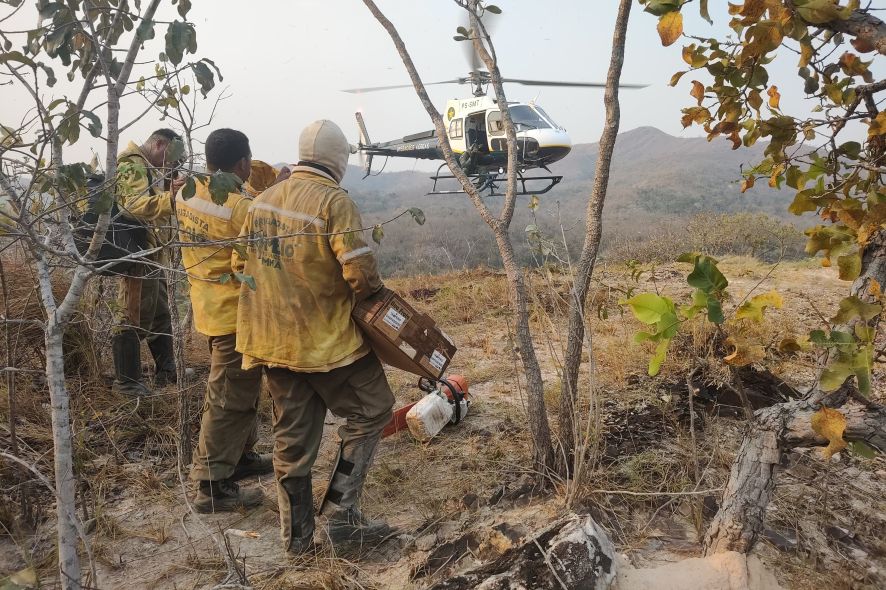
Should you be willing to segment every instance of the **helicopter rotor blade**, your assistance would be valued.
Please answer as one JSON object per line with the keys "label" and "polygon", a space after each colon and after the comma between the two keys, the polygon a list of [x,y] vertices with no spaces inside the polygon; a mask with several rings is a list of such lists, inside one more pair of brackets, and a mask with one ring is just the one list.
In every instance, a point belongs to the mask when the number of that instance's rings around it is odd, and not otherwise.
{"label": "helicopter rotor blade", "polygon": [[[467,64],[468,64],[471,72],[485,71],[485,65],[482,61],[479,55],[475,49],[472,40],[461,41]],[[483,20],[483,24],[486,30],[487,34],[491,35],[499,20],[500,16],[496,18],[487,18]],[[471,30],[471,25],[470,16],[465,12],[463,23],[465,29]]]}
{"label": "helicopter rotor blade", "polygon": [[[580,82],[558,81],[549,81],[525,79],[506,78],[502,78],[502,83],[507,83],[520,84],[528,86],[568,87],[606,88],[606,83],[596,82]],[[637,84],[619,84],[619,88],[632,89],[638,89],[645,88],[649,85]]]}
{"label": "helicopter rotor blade", "polygon": [[[399,85],[381,86],[350,89],[341,90],[344,92],[355,94],[387,90],[406,88],[412,88],[413,84],[403,84]],[[427,83],[423,84],[426,86],[448,84],[457,84],[462,82],[461,78],[452,80],[440,81]]]}

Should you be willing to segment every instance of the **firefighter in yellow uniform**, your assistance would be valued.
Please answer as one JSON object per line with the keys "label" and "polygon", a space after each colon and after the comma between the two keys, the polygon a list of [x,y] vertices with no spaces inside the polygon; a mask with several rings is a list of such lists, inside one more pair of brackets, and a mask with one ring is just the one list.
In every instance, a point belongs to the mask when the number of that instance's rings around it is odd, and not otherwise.
{"label": "firefighter in yellow uniform", "polygon": [[[140,341],[146,339],[155,364],[155,386],[162,386],[177,379],[173,348],[171,321],[167,300],[167,287],[163,269],[168,259],[161,250],[146,257],[146,263],[139,266],[127,276],[121,278],[112,347],[115,372],[114,389],[127,395],[148,395],[152,392],[143,381],[141,364]],[[147,226],[147,244],[149,248],[161,246],[172,237],[169,230],[175,192],[183,182],[171,179],[168,170],[176,168],[180,162],[182,149],[180,136],[170,129],[160,129],[151,134],[146,142],[140,146],[132,142],[118,155],[117,200],[123,219]],[[173,146],[178,141],[178,150]]]}
{"label": "firefighter in yellow uniform", "polygon": [[294,555],[311,549],[314,527],[311,469],[319,451],[326,409],[347,420],[338,432],[341,439],[339,454],[319,512],[328,516],[328,537],[333,543],[356,542],[386,538],[392,530],[385,522],[367,520],[358,508],[358,499],[383,428],[390,420],[394,398],[382,368],[351,316],[355,302],[366,298],[382,288],[373,253],[362,237],[360,215],[354,203],[339,184],[345,172],[350,148],[341,129],[329,120],[315,121],[302,132],[299,142],[300,160],[286,180],[263,192],[251,205],[241,234],[248,245],[245,261],[235,251],[232,264],[254,278],[256,289],[241,284],[237,330],[237,350],[243,354],[244,368],[263,367],[274,406],[274,461],[284,547]]}
{"label": "firefighter in yellow uniform", "polygon": [[[238,237],[252,199],[238,192],[228,194],[224,203],[214,202],[206,178],[197,179],[195,194],[188,199],[184,199],[184,190],[179,191],[176,202],[181,241],[195,245],[182,247],[182,262],[188,274],[195,329],[208,337],[211,360],[198,445],[190,477],[200,482],[194,508],[201,512],[227,511],[259,504],[262,498],[260,490],[240,488],[236,481],[252,475],[270,473],[273,469],[270,456],[257,454],[252,448],[257,441],[257,410],[261,386],[261,369],[242,370],[242,356],[235,350],[239,283],[231,275],[232,241]],[[230,129],[217,129],[208,136],[205,148],[207,166],[210,172],[221,171],[232,173],[244,183],[251,175],[251,154],[248,139],[243,133]],[[257,186],[266,186],[268,179],[256,178]]]}

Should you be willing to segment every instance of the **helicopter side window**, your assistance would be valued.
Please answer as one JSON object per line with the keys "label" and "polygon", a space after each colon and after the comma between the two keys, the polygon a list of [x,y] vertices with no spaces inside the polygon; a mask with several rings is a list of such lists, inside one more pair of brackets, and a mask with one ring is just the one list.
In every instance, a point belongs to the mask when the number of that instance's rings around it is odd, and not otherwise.
{"label": "helicopter side window", "polygon": [[491,136],[497,136],[504,135],[504,125],[501,111],[496,110],[489,113],[488,118],[488,131]]}
{"label": "helicopter side window", "polygon": [[463,137],[463,119],[455,119],[450,122],[449,135],[450,139],[459,139]]}

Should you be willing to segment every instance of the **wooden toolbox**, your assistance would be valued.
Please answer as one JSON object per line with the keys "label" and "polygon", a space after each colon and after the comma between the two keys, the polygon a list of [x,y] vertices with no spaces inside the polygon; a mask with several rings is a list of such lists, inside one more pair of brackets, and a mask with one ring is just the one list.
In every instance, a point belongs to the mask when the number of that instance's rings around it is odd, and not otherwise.
{"label": "wooden toolbox", "polygon": [[364,332],[377,356],[384,363],[420,376],[437,379],[443,375],[456,351],[456,346],[429,316],[416,310],[400,296],[391,290],[384,288],[372,297],[357,304],[352,315]]}

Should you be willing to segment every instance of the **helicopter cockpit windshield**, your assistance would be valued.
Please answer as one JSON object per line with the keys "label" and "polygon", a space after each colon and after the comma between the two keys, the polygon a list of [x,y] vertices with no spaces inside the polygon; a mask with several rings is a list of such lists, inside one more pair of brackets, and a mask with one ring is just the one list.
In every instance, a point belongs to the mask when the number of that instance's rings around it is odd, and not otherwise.
{"label": "helicopter cockpit windshield", "polygon": [[[544,129],[559,128],[547,114],[539,106],[521,105],[517,104],[509,107],[511,118],[515,126],[516,131],[522,131],[536,129]],[[504,135],[504,129],[500,111],[492,111],[489,116],[489,130],[492,135]]]}
{"label": "helicopter cockpit windshield", "polygon": [[552,127],[546,120],[528,105],[514,105],[509,108],[509,112],[517,130],[530,129],[544,129]]}

